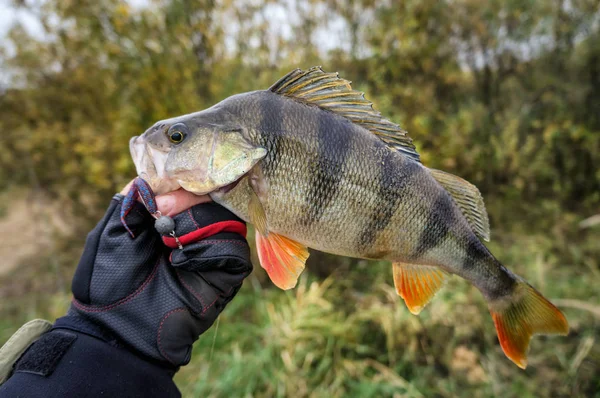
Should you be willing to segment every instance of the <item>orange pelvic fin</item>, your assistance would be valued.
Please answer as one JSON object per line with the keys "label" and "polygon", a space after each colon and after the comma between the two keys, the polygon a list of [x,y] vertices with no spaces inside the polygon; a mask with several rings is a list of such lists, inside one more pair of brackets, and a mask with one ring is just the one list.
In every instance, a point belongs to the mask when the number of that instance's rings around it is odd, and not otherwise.
{"label": "orange pelvic fin", "polygon": [[261,266],[265,269],[273,283],[280,288],[284,290],[290,289],[296,286],[298,278],[304,269],[306,261],[309,255],[307,247],[286,237],[273,233],[269,233],[265,236],[256,230],[256,245]]}
{"label": "orange pelvic fin", "polygon": [[448,276],[446,272],[436,267],[410,264],[406,263],[396,262],[392,264],[393,266],[393,274],[395,287],[397,292],[404,300],[410,312],[416,315],[420,313],[421,311],[434,296],[444,284]]}
{"label": "orange pelvic fin", "polygon": [[489,303],[489,308],[494,321],[501,346],[506,356],[518,366],[524,370],[527,365],[527,354],[530,338],[536,334],[554,334],[567,335],[569,330],[568,323],[563,313],[526,282],[520,281],[516,287],[514,292],[510,297],[494,301]]}

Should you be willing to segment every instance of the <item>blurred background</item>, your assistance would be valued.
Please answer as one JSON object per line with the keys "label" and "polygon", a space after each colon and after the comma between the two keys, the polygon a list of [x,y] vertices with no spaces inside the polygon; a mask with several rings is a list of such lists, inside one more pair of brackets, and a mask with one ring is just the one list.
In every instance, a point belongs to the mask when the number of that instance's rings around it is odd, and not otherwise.
{"label": "blurred background", "polygon": [[200,110],[236,93],[268,87],[291,69],[319,65],[354,82],[383,114],[409,131],[426,165],[456,174],[477,185],[485,197],[492,228],[491,250],[505,264],[532,283],[566,313],[572,329],[568,337],[539,337],[532,341],[528,370],[522,371],[504,357],[485,304],[478,290],[455,277],[418,318],[411,315],[393,289],[390,264],[344,258],[313,252],[298,288],[287,293],[275,289],[259,266],[220,319],[196,344],[192,362],[175,376],[184,396],[221,397],[456,397],[600,397],[600,35],[600,2],[596,0],[479,1],[251,0],[0,0],[0,345],[23,323],[37,316],[53,320],[65,312],[70,300],[69,283],[87,232],[103,212],[111,196],[135,175],[127,141],[160,119]]}

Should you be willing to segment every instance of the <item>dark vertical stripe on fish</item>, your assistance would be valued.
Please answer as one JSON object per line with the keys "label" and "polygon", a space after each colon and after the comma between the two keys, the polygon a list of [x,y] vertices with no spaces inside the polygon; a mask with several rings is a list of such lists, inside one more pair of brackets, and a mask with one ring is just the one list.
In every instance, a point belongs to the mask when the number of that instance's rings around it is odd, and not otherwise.
{"label": "dark vertical stripe on fish", "polygon": [[271,177],[277,166],[278,156],[282,142],[282,136],[283,108],[284,102],[277,96],[266,95],[261,97],[260,104],[261,117],[258,126],[260,133],[260,137],[259,144],[267,150],[267,154],[263,160],[262,165],[263,174],[267,177]]}
{"label": "dark vertical stripe on fish", "polygon": [[345,165],[352,137],[352,133],[347,130],[353,127],[348,121],[334,117],[326,111],[318,111],[318,125],[317,139],[318,143],[318,153],[312,168],[309,189],[305,198],[305,207],[301,221],[302,225],[308,226],[319,221],[329,205],[335,198],[339,192],[339,184],[342,179]]}
{"label": "dark vertical stripe on fish", "polygon": [[[418,174],[420,167],[415,163],[411,161],[407,161],[402,168],[399,168],[397,161],[394,157],[399,156],[387,148],[384,148],[384,153],[377,184],[379,188],[377,194],[376,202],[368,222],[364,227],[358,238],[357,244],[360,252],[364,253],[369,257],[377,257],[376,253],[370,250],[371,246],[376,242],[379,236],[391,222],[395,212],[405,196],[408,183],[412,177]],[[398,175],[399,171],[402,171],[402,175]]]}
{"label": "dark vertical stripe on fish", "polygon": [[465,258],[463,262],[463,269],[471,269],[483,260],[487,260],[491,255],[487,249],[475,235],[472,235],[469,239],[465,252]]}
{"label": "dark vertical stripe on fish", "polygon": [[418,244],[413,254],[413,258],[417,259],[427,252],[441,243],[447,235],[451,225],[455,223],[453,204],[452,199],[446,191],[441,191],[431,208],[423,230],[419,238]]}
{"label": "dark vertical stripe on fish", "polygon": [[478,267],[482,269],[488,269],[493,270],[493,277],[487,276],[483,279],[487,281],[493,280],[493,283],[486,283],[485,294],[486,298],[491,299],[497,299],[512,294],[516,281],[510,272],[497,260],[493,256],[482,242],[472,233],[465,249],[465,257],[462,266],[464,270],[471,271]]}

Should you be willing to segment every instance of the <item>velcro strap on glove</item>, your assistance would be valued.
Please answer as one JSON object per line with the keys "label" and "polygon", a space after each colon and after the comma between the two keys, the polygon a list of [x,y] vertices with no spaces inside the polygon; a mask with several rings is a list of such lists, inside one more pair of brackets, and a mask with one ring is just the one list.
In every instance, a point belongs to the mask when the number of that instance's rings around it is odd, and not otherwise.
{"label": "velcro strap on glove", "polygon": [[245,223],[230,211],[214,203],[205,203],[196,206],[174,217],[175,225],[175,233],[177,240],[171,236],[162,236],[163,243],[167,246],[174,249],[178,248],[177,239],[184,246],[188,245],[213,236],[224,233],[233,233],[245,238],[247,231]]}
{"label": "velcro strap on glove", "polygon": [[32,343],[38,339],[45,333],[52,328],[52,324],[45,320],[39,319],[35,319],[22,326],[4,345],[0,350],[0,386],[8,378],[13,368],[14,363],[16,362]]}
{"label": "velcro strap on glove", "polygon": [[[178,237],[178,239],[183,246],[202,240],[222,232],[233,232],[245,237],[247,233],[246,225],[238,221],[222,221],[202,228],[197,229],[184,235]],[[164,244],[169,247],[174,249],[178,248],[177,240],[173,237],[163,236],[162,239]]]}

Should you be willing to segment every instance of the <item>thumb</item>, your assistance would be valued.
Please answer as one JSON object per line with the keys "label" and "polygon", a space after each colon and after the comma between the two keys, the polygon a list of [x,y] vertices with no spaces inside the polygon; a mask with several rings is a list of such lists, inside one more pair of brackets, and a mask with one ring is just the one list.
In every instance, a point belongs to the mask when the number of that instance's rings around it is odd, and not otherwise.
{"label": "thumb", "polygon": [[173,216],[186,210],[197,204],[211,202],[211,198],[207,195],[196,195],[181,189],[162,195],[157,195],[156,200],[157,206],[162,215]]}

